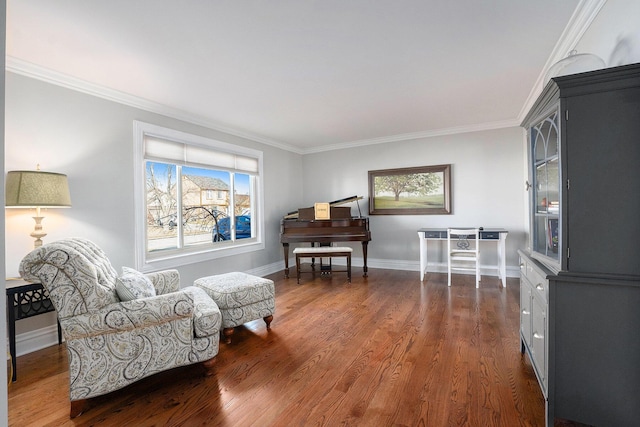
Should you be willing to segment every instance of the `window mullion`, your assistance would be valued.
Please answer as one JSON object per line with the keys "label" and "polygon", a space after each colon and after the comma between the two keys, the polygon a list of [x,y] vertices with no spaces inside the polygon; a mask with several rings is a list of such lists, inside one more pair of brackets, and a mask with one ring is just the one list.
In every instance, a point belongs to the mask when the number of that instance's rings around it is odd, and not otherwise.
{"label": "window mullion", "polygon": [[178,242],[177,244],[178,248],[184,248],[184,225],[183,206],[182,195],[183,191],[182,166],[180,165],[176,165],[177,182],[176,185],[176,204],[177,208],[176,219],[178,234]]}
{"label": "window mullion", "polygon": [[236,224],[235,205],[235,174],[231,172],[230,177],[230,187],[229,196],[230,228],[230,232],[231,240],[234,241],[236,240],[236,229],[235,222]]}
{"label": "window mullion", "polygon": [[[250,212],[254,213],[258,213],[257,206],[257,200],[258,195],[257,188],[257,179],[255,175],[251,175],[249,179],[250,208]],[[251,221],[251,235],[256,237],[257,233],[258,221]]]}

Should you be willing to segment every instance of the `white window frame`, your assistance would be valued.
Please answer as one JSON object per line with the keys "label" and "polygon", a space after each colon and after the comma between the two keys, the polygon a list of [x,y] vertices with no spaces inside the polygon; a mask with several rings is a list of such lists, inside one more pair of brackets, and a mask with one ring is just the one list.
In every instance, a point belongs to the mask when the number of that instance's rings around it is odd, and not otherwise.
{"label": "white window frame", "polygon": [[[139,121],[133,121],[134,143],[134,182],[135,258],[136,269],[145,272],[156,271],[209,260],[261,250],[265,249],[264,236],[264,215],[263,152],[168,128]],[[253,207],[252,218],[252,229],[255,225],[255,237],[227,242],[217,242],[212,245],[188,247],[154,253],[147,252],[146,231],[146,201],[145,140],[146,136],[159,138],[220,152],[255,158],[258,163],[258,168],[252,203]]]}

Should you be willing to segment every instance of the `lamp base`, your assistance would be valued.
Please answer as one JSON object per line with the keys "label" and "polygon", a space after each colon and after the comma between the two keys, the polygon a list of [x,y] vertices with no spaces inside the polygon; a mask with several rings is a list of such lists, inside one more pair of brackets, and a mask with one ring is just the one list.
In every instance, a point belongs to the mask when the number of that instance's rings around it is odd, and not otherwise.
{"label": "lamp base", "polygon": [[34,245],[34,249],[39,247],[42,246],[43,242],[41,238],[46,236],[47,234],[42,231],[42,226],[41,222],[45,218],[40,216],[36,216],[32,218],[35,220],[35,226],[34,231],[29,235],[35,239]]}

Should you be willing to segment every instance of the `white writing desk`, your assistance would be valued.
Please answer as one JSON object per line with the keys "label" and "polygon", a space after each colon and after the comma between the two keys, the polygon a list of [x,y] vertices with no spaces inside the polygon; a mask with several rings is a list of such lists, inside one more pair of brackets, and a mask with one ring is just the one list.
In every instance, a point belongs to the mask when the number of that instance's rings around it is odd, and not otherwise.
{"label": "white writing desk", "polygon": [[[502,287],[506,286],[506,239],[508,232],[507,230],[495,228],[480,230],[480,238],[481,242],[492,242],[496,244],[497,248],[497,254],[498,262],[496,267],[498,272],[498,276],[502,282]],[[427,241],[434,240],[447,241],[447,228],[422,228],[418,230],[418,235],[420,242],[420,280],[423,281],[428,266],[427,255]]]}

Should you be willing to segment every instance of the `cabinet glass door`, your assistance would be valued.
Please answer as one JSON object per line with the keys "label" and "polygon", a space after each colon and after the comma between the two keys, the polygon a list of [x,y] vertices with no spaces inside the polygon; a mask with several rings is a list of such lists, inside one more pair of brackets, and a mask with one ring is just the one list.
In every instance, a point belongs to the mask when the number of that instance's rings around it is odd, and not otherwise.
{"label": "cabinet glass door", "polygon": [[531,205],[532,213],[532,251],[558,261],[561,245],[559,231],[560,195],[559,144],[558,110],[556,109],[530,129],[532,169],[532,201]]}

